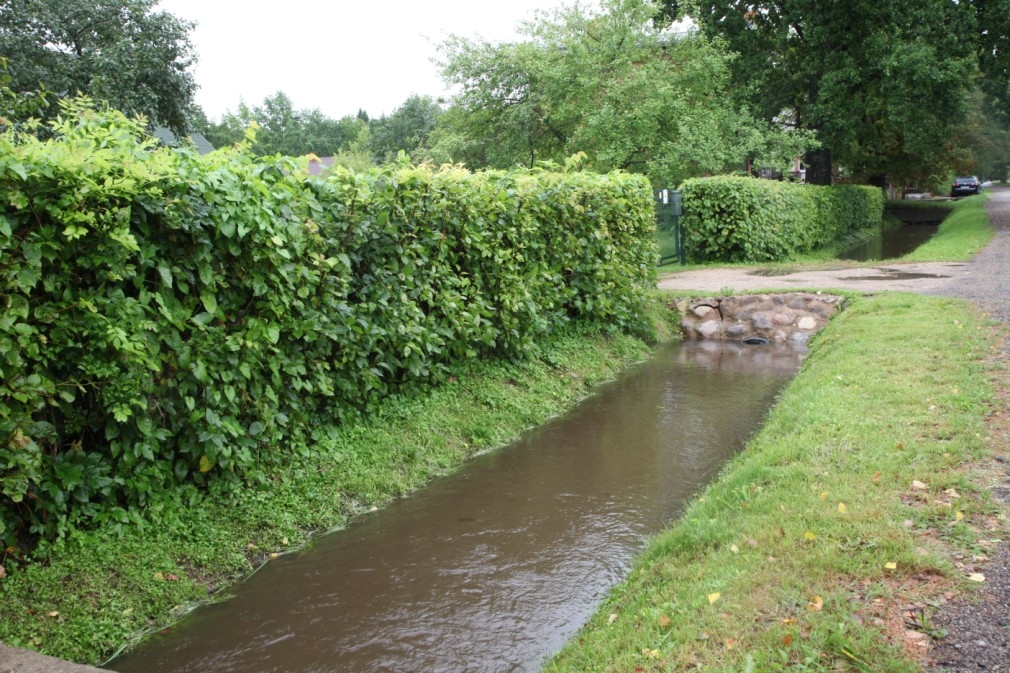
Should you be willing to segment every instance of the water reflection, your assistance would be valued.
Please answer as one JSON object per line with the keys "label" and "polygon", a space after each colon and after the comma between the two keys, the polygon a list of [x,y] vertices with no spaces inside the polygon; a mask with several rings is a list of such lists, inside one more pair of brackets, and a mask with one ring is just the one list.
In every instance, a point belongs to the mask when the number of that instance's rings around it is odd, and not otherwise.
{"label": "water reflection", "polygon": [[340,532],[325,537],[306,550],[272,561],[237,589],[232,600],[200,609],[178,627],[110,665],[122,673],[266,671],[445,671],[490,672],[535,670],[584,622],[609,589],[623,577],[646,537],[680,514],[684,501],[706,483],[757,427],[780,387],[796,373],[802,354],[785,348],[696,343],[670,346],[622,380],[606,386],[570,414],[530,433],[513,445],[476,458],[462,470]]}

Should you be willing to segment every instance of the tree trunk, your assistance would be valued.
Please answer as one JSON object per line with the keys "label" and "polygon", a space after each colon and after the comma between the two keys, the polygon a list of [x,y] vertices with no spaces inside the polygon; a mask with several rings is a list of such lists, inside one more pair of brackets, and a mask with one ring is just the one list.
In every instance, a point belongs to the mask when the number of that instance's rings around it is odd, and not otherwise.
{"label": "tree trunk", "polygon": [[832,185],[832,163],[830,149],[822,148],[810,151],[805,154],[804,159],[806,166],[806,183],[818,185]]}

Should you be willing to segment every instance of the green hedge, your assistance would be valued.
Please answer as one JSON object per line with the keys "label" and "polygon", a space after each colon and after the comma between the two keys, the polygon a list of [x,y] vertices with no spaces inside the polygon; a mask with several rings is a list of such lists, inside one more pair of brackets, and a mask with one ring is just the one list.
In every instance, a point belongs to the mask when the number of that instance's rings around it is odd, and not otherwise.
{"label": "green hedge", "polygon": [[744,177],[720,176],[686,180],[681,187],[684,213],[682,218],[686,254],[691,261],[759,262],[780,260],[830,244],[858,229],[880,226],[884,201],[882,191],[875,187],[851,185],[827,186],[803,185]]}
{"label": "green hedge", "polygon": [[181,484],[203,485],[265,475],[289,451],[310,451],[314,436],[408,388],[438,382],[463,358],[520,356],[541,337],[568,320],[595,321],[634,330],[655,275],[653,199],[647,180],[634,176],[539,171],[473,173],[402,165],[361,174],[337,169],[325,178],[311,178],[294,159],[258,160],[238,149],[203,155],[154,148],[136,124],[113,112],[96,112],[78,102],[50,141],[1,136],[0,148],[0,539],[60,534],[80,520],[111,526],[132,520],[134,510]]}

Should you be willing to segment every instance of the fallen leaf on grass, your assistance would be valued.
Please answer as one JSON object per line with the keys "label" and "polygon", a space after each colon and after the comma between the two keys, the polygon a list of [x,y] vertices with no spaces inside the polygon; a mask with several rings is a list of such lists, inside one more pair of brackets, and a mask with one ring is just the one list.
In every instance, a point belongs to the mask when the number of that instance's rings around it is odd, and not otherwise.
{"label": "fallen leaf on grass", "polygon": [[172,573],[169,573],[165,574],[164,579],[168,581],[179,581],[179,577],[176,575]]}
{"label": "fallen leaf on grass", "polygon": [[738,643],[737,639],[727,638],[724,642],[726,649],[731,650],[735,649]]}
{"label": "fallen leaf on grass", "polygon": [[[732,545],[731,545],[730,549],[732,553],[737,554],[739,553],[739,548],[734,544]],[[2,574],[0,574],[0,577],[2,577]]]}
{"label": "fallen leaf on grass", "polygon": [[963,512],[959,511],[958,510],[955,514],[955,516],[957,521],[961,521],[964,517],[964,516]]}
{"label": "fallen leaf on grass", "polygon": [[663,615],[659,618],[659,622],[660,626],[665,627],[669,626],[671,620],[667,615]]}
{"label": "fallen leaf on grass", "polygon": [[887,562],[884,567],[889,570],[893,570],[897,568],[897,564],[894,562]]}
{"label": "fallen leaf on grass", "polygon": [[809,602],[807,607],[808,611],[821,611],[823,607],[823,598],[819,596],[814,596],[813,601]]}
{"label": "fallen leaf on grass", "polygon": [[872,479],[873,482],[876,483],[880,481],[882,476],[881,472],[877,471],[874,475]]}
{"label": "fallen leaf on grass", "polygon": [[787,647],[791,645],[793,641],[793,637],[790,633],[783,636],[781,641],[783,646]]}
{"label": "fallen leaf on grass", "polygon": [[808,541],[812,541],[812,540],[816,539],[816,535],[812,532],[807,530],[804,534],[804,539]]}
{"label": "fallen leaf on grass", "polygon": [[661,654],[658,649],[643,648],[642,653],[650,658],[658,658]]}
{"label": "fallen leaf on grass", "polygon": [[844,514],[847,510],[845,503],[839,503],[837,509],[838,513]]}
{"label": "fallen leaf on grass", "polygon": [[59,612],[57,611],[51,611],[48,613],[48,617],[53,618],[59,616]]}
{"label": "fallen leaf on grass", "polygon": [[153,579],[158,580],[156,581],[161,581],[165,579],[164,574],[160,572],[155,572],[153,575]]}
{"label": "fallen leaf on grass", "polygon": [[983,573],[979,573],[971,573],[967,576],[969,580],[975,582],[985,582],[985,577]]}
{"label": "fallen leaf on grass", "polygon": [[826,500],[829,496],[829,495],[828,491],[823,491],[819,496],[820,501],[821,500]]}
{"label": "fallen leaf on grass", "polygon": [[927,488],[926,484],[922,482],[914,479],[910,487],[914,490],[924,490]]}
{"label": "fallen leaf on grass", "polygon": [[608,620],[608,624],[612,624],[617,620],[618,616],[616,613],[612,613],[611,615],[610,613]]}
{"label": "fallen leaf on grass", "polygon": [[709,604],[714,604],[721,596],[721,592],[715,592],[711,593],[707,596]]}
{"label": "fallen leaf on grass", "polygon": [[956,499],[961,497],[959,493],[953,488],[949,488],[944,491],[944,494],[952,498]]}

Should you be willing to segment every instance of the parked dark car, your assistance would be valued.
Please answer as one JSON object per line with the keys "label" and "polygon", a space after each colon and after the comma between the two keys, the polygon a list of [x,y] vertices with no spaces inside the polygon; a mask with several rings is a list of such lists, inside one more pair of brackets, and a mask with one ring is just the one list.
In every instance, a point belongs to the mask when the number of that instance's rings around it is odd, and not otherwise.
{"label": "parked dark car", "polygon": [[972,176],[970,177],[957,177],[954,181],[951,190],[951,197],[960,196],[970,194],[979,194],[982,190],[981,184],[977,177]]}

